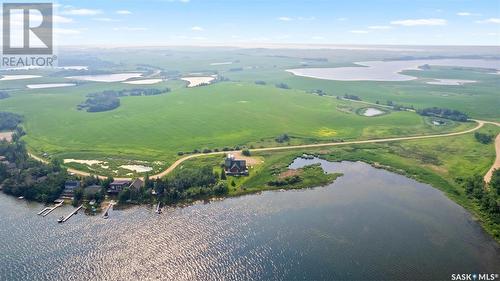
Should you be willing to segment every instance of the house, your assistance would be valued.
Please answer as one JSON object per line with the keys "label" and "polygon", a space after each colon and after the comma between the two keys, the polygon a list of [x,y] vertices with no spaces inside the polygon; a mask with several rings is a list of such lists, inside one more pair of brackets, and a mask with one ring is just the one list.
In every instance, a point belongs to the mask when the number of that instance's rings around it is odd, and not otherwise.
{"label": "house", "polygon": [[72,191],[75,189],[80,187],[80,182],[78,181],[73,180],[69,180],[65,182],[65,190]]}
{"label": "house", "polygon": [[129,188],[132,189],[138,190],[142,187],[144,186],[144,181],[140,179],[136,179],[130,184]]}
{"label": "house", "polygon": [[132,183],[128,180],[115,180],[111,183],[110,184],[107,192],[110,193],[115,193],[115,194],[120,192],[125,188],[130,186],[131,184]]}
{"label": "house", "polygon": [[248,170],[246,164],[246,160],[241,160],[235,159],[234,155],[230,154],[228,154],[224,164],[224,170],[227,176],[228,175],[233,176],[248,175]]}

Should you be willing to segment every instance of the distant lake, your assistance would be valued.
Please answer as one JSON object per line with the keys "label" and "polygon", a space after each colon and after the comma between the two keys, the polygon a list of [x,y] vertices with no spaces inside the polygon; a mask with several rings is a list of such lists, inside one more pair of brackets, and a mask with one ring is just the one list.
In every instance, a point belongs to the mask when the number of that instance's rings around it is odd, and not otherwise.
{"label": "distant lake", "polygon": [[69,79],[80,80],[98,82],[120,82],[125,81],[131,78],[137,78],[142,77],[142,73],[116,73],[115,74],[111,74],[89,75],[84,75],[65,77],[65,78]]}
{"label": "distant lake", "polygon": [[474,67],[500,70],[500,60],[466,59],[438,59],[434,60],[410,60],[388,61],[376,61],[358,62],[359,67],[314,68],[304,68],[292,69],[286,70],[294,75],[327,80],[352,81],[405,81],[417,79],[416,77],[399,73],[405,70],[420,70],[419,67],[424,65],[462,67]]}
{"label": "distant lake", "polygon": [[35,215],[43,206],[0,194],[0,253],[0,280],[80,280],[84,277],[90,280],[208,280],[401,280],[450,280],[450,273],[500,273],[500,249],[497,243],[485,233],[466,211],[430,186],[384,170],[376,169],[366,164],[349,162],[333,163],[316,159],[308,160],[298,159],[290,167],[297,168],[307,164],[320,163],[326,171],[345,173],[330,186],[294,191],[275,191],[197,204],[183,208],[165,208],[161,215],[156,215],[153,207],[141,206],[112,212],[106,221],[100,216],[90,217],[78,214],[62,225],[55,222],[59,216],[69,213],[72,207],[66,206],[43,218]]}

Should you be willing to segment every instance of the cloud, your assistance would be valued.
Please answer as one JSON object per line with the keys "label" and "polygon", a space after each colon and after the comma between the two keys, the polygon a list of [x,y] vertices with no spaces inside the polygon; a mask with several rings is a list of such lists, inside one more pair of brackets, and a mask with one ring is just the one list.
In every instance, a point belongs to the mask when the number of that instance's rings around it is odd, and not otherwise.
{"label": "cloud", "polygon": [[128,15],[132,14],[132,12],[128,10],[118,10],[117,9],[116,14],[124,15]]}
{"label": "cloud", "polygon": [[113,30],[118,31],[144,31],[148,30],[148,28],[140,27],[115,27],[117,28],[113,28]]}
{"label": "cloud", "polygon": [[74,29],[55,28],[54,28],[54,33],[57,35],[79,35],[81,33],[80,30]]}
{"label": "cloud", "polygon": [[336,19],[338,21],[345,21],[349,19],[345,17],[341,17]]}
{"label": "cloud", "polygon": [[477,13],[465,12],[460,12],[456,13],[456,15],[461,16],[477,16],[481,15]]}
{"label": "cloud", "polygon": [[87,16],[88,15],[97,15],[102,13],[102,11],[101,10],[87,9],[68,9],[70,10],[63,11],[62,14],[69,15]]}
{"label": "cloud", "polygon": [[199,26],[194,26],[190,29],[193,31],[204,31],[204,28],[203,28]]}
{"label": "cloud", "polygon": [[393,28],[391,26],[381,25],[374,25],[372,26],[368,26],[369,29],[380,30],[384,30]]}
{"label": "cloud", "polygon": [[283,16],[281,17],[276,18],[281,21],[292,21],[292,18]]}
{"label": "cloud", "polygon": [[409,26],[442,26],[447,24],[447,22],[445,19],[433,18],[429,18],[425,19],[411,19],[401,20],[391,21],[390,23],[394,25]]}
{"label": "cloud", "polygon": [[102,17],[98,18],[92,18],[92,20],[104,22],[117,22],[120,20],[113,19],[111,18]]}
{"label": "cloud", "polygon": [[487,19],[478,21],[475,22],[479,23],[487,23],[500,24],[500,18],[491,18]]}
{"label": "cloud", "polygon": [[311,39],[314,40],[325,40],[326,38],[322,36],[312,36]]}
{"label": "cloud", "polygon": [[352,30],[349,32],[357,34],[365,34],[370,32],[366,30]]}

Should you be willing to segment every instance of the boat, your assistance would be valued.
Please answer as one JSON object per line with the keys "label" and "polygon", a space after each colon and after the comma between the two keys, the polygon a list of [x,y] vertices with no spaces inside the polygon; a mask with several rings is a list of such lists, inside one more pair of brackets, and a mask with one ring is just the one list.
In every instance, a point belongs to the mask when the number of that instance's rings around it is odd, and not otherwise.
{"label": "boat", "polygon": [[24,196],[19,196],[18,199],[20,200],[24,199]]}
{"label": "boat", "polygon": [[109,216],[107,212],[103,215],[103,216],[104,219],[108,219]]}
{"label": "boat", "polygon": [[62,223],[64,220],[64,216],[62,216],[58,219],[58,223]]}

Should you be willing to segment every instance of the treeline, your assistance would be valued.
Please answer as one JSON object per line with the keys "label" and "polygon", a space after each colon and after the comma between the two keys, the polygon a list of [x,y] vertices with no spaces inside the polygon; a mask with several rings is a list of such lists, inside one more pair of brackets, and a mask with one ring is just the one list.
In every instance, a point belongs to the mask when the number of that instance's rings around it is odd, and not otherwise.
{"label": "treeline", "polygon": [[148,96],[157,95],[165,93],[170,92],[170,88],[159,89],[149,88],[144,89],[142,88],[133,88],[135,89],[112,90],[107,90],[102,92],[89,94],[87,100],[83,103],[77,106],[78,110],[82,110],[84,109],[88,112],[98,112],[109,111],[117,108],[120,106],[120,102],[119,97],[130,96]]}
{"label": "treeline", "polygon": [[20,115],[8,112],[0,112],[0,131],[5,130],[12,130],[16,128],[23,120],[22,116]]}
{"label": "treeline", "polygon": [[488,144],[492,142],[494,137],[494,135],[487,134],[478,132],[475,132],[474,135],[477,141],[483,144]]}
{"label": "treeline", "polygon": [[468,115],[459,111],[450,109],[434,107],[430,107],[432,108],[426,108],[417,110],[417,113],[423,116],[431,116],[443,118],[452,120],[457,121],[464,122],[468,120],[469,119]]}
{"label": "treeline", "polygon": [[345,99],[353,100],[357,101],[361,101],[362,100],[359,96],[351,94],[346,94],[342,97]]}
{"label": "treeline", "polygon": [[61,168],[59,161],[54,161],[49,164],[44,164],[29,158],[26,149],[25,144],[19,140],[20,136],[19,130],[14,135],[14,142],[10,143],[4,141],[0,141],[0,154],[3,158],[0,162],[0,182],[4,193],[16,196],[22,196],[27,199],[42,202],[52,202],[58,198],[64,189],[64,184],[68,177],[66,170]]}
{"label": "treeline", "polygon": [[171,204],[183,201],[200,199],[223,195],[227,193],[228,189],[226,181],[213,171],[212,166],[205,166],[196,168],[185,168],[177,171],[173,174],[163,179],[150,180],[146,175],[144,185],[141,189],[126,188],[118,194],[118,199],[120,203],[130,202],[135,203],[151,203],[153,198],[166,204]]}
{"label": "treeline", "polygon": [[[482,175],[478,175],[468,178],[464,181],[464,185],[465,191],[467,196],[478,204],[482,211],[486,213],[491,220],[496,224],[500,224],[500,170],[494,170],[490,183],[488,186],[484,183]],[[495,237],[500,237],[500,233],[495,233]]]}

